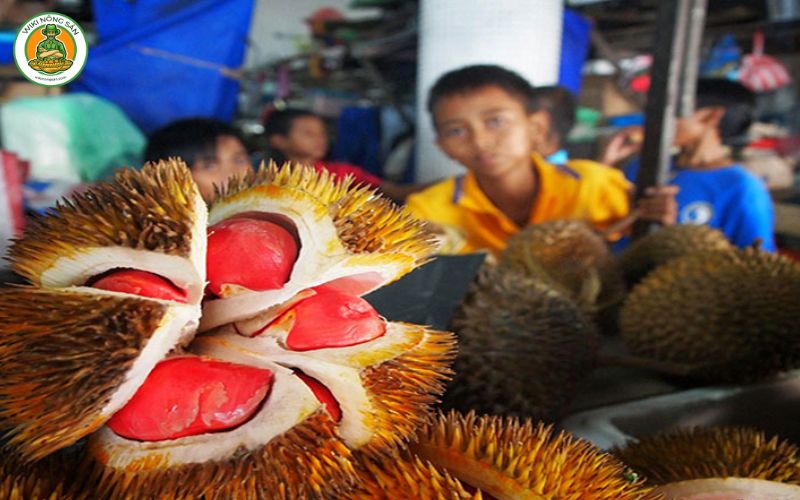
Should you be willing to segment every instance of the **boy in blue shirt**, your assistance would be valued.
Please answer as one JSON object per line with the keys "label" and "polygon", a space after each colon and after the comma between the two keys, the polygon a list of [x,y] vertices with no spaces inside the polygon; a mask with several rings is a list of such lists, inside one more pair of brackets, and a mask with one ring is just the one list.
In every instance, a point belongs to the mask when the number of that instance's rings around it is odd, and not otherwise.
{"label": "boy in blue shirt", "polygon": [[[734,245],[746,248],[760,239],[762,249],[775,252],[774,227],[774,211],[770,195],[763,181],[733,161],[727,142],[742,135],[750,125],[752,119],[753,95],[739,84],[725,80],[702,80],[698,81],[695,112],[690,116],[677,119],[674,145],[678,151],[671,174],[670,184],[678,186],[680,190],[677,195],[679,224],[706,224],[723,232]],[[641,148],[641,128],[632,127],[624,130],[610,141],[600,162],[615,165]],[[626,169],[626,176],[630,181],[637,178],[639,163],[635,160]]]}

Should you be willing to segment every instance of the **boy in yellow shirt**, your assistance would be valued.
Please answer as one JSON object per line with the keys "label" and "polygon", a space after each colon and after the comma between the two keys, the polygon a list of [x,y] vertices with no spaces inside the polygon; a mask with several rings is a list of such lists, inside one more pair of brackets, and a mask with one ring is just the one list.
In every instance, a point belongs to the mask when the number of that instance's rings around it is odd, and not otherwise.
{"label": "boy in yellow shirt", "polygon": [[[467,175],[446,179],[408,198],[407,207],[417,216],[450,230],[459,231],[465,240],[461,253],[484,249],[497,253],[505,247],[507,239],[528,224],[560,219],[582,219],[602,231],[630,214],[631,186],[620,171],[592,162],[570,162],[569,166],[547,163],[537,151],[548,135],[549,119],[545,110],[534,111],[531,85],[518,74],[497,66],[479,65],[466,67],[446,73],[435,83],[429,94],[428,105],[437,135],[437,144],[446,155],[467,168]],[[665,224],[674,224],[676,214],[675,187],[652,188],[639,203],[639,217]]]}

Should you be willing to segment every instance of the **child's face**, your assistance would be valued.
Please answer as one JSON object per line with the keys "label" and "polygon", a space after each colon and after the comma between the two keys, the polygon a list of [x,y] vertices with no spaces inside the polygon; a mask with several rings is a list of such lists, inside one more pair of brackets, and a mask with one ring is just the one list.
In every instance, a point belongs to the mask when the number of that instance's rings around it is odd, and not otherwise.
{"label": "child's face", "polygon": [[443,98],[434,105],[433,114],[437,135],[437,145],[450,157],[478,175],[491,177],[503,175],[512,169],[530,165],[533,146],[543,139],[545,125],[541,113],[528,114],[522,102],[498,86],[487,86],[465,94],[458,94]]}
{"label": "child's face", "polygon": [[209,201],[214,197],[214,184],[223,187],[232,175],[244,176],[251,168],[249,157],[243,144],[238,138],[226,135],[217,137],[216,142],[216,151],[215,156],[199,157],[191,167],[191,172],[204,200]]}
{"label": "child's face", "polygon": [[710,106],[697,109],[694,113],[686,117],[681,117],[677,119],[675,132],[674,145],[681,148],[691,147],[700,141],[706,135],[716,133],[720,122],[725,112],[724,108]]}
{"label": "child's face", "polygon": [[289,160],[307,163],[312,163],[323,159],[327,151],[329,145],[326,127],[322,120],[313,116],[304,116],[293,119],[288,136],[273,136],[272,141],[273,146],[280,150]]}

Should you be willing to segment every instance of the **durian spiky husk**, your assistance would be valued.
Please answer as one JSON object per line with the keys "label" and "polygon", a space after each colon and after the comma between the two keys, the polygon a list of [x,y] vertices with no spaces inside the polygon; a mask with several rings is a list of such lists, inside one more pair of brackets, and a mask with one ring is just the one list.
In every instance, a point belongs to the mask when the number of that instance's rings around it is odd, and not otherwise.
{"label": "durian spiky husk", "polygon": [[516,270],[522,274],[535,277],[561,292],[581,306],[584,310],[591,311],[619,302],[624,294],[624,286],[621,275],[606,243],[586,222],[575,220],[556,220],[528,226],[510,238],[500,257],[499,264]]}
{"label": "durian spiky husk", "polygon": [[800,485],[800,457],[797,446],[777,437],[767,438],[764,432],[749,428],[721,427],[713,428],[677,429],[642,439],[621,449],[616,449],[612,452],[627,465],[645,477],[650,484],[657,485],[694,479],[735,477],[759,479]]}
{"label": "durian spiky husk", "polygon": [[[192,315],[191,306],[171,306],[167,303],[113,294],[98,294],[75,291],[54,291],[20,287],[0,291],[0,419],[10,426],[9,445],[28,459],[38,459],[76,442],[102,425],[130,397],[152,368],[181,338],[182,328]],[[142,359],[143,352],[149,353],[146,359]],[[150,342],[158,334],[158,340]]]}
{"label": "durian spiky husk", "polygon": [[694,366],[696,376],[716,381],[754,380],[800,365],[800,310],[797,306],[797,299],[800,295],[800,264],[784,257],[750,248],[751,249],[700,253],[675,259],[656,269],[632,291],[623,307],[621,317],[621,333],[625,342],[637,355]]}
{"label": "durian spiky husk", "polygon": [[358,477],[356,489],[348,494],[348,498],[354,500],[393,500],[401,498],[411,498],[419,500],[480,500],[484,497],[480,491],[472,493],[458,480],[445,471],[438,468],[405,450],[393,456],[375,460],[362,457],[358,465]]}
{"label": "durian spiky husk", "polygon": [[408,440],[412,438],[416,430],[428,422],[430,409],[437,401],[444,390],[446,382],[452,375],[450,368],[455,354],[456,346],[454,337],[451,333],[425,329],[412,324],[424,332],[424,338],[412,349],[398,357],[366,370],[363,375],[364,384],[375,405],[375,413],[370,420],[376,431],[376,435],[364,451],[370,454],[381,454],[387,450],[405,445]]}
{"label": "durian spiky husk", "polygon": [[454,412],[444,415],[440,415],[434,423],[420,433],[419,441],[411,447],[412,452],[463,482],[479,489],[497,499],[543,498],[564,499],[592,498],[597,500],[608,499],[620,500],[646,497],[649,491],[630,479],[623,465],[610,455],[603,453],[587,442],[576,439],[564,432],[557,434],[548,426],[493,416],[460,415]]}
{"label": "durian spiky husk", "polygon": [[0,462],[0,498],[11,500],[41,499],[56,500],[66,499],[79,500],[88,497],[76,491],[73,495],[69,493],[75,480],[73,475],[75,463],[74,456],[58,454],[49,456],[35,463],[26,463],[11,456],[6,452]]}
{"label": "durian spiky husk", "polygon": [[285,189],[306,193],[327,209],[335,224],[339,236],[347,249],[353,253],[395,253],[413,255],[423,260],[435,250],[434,237],[426,228],[424,223],[415,219],[388,199],[378,195],[368,187],[355,184],[351,178],[337,180],[327,171],[318,172],[311,167],[285,163],[280,167],[273,161],[242,178],[231,180],[212,205],[212,211],[232,201],[242,192],[252,192],[253,188],[275,192]]}
{"label": "durian spiky husk", "polygon": [[484,266],[471,293],[456,315],[452,325],[458,336],[459,350],[454,367],[456,374],[444,397],[444,406],[462,411],[540,418],[550,421],[556,420],[567,406],[578,382],[594,368],[598,337],[593,325],[577,305],[535,278],[522,276],[509,269]]}
{"label": "durian spiky husk", "polygon": [[[13,270],[38,285],[59,287],[81,284],[88,278],[113,268],[115,259],[117,267],[132,267],[118,257],[130,256],[131,261],[146,259],[147,252],[156,253],[163,262],[180,263],[184,258],[192,262],[200,281],[204,281],[205,237],[196,233],[205,231],[206,209],[188,169],[182,161],[171,160],[145,165],[141,170],[123,169],[116,171],[113,181],[97,184],[82,192],[60,202],[48,214],[31,218],[23,237],[16,241],[8,252]],[[65,267],[56,271],[55,266]]]}
{"label": "durian spiky husk", "polygon": [[718,230],[705,225],[678,224],[660,228],[656,231],[632,243],[619,257],[619,263],[626,282],[631,285],[636,284],[651,271],[672,259],[691,254],[708,251],[723,251],[735,249],[722,232]]}

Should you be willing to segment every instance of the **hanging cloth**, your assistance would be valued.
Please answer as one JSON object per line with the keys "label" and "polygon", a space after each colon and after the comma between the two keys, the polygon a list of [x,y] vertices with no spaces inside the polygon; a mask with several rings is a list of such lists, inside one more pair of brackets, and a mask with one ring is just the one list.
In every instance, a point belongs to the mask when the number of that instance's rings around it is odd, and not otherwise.
{"label": "hanging cloth", "polygon": [[768,92],[785,86],[791,83],[791,76],[783,63],[774,58],[764,54],[764,37],[761,31],[754,33],[753,42],[753,53],[746,55],[743,59],[739,74],[739,78],[742,84],[753,92],[759,93]]}

